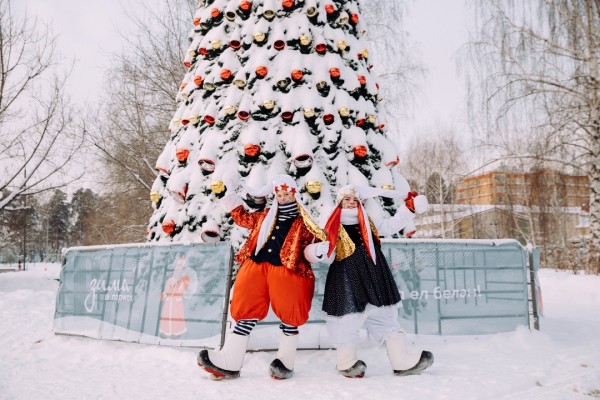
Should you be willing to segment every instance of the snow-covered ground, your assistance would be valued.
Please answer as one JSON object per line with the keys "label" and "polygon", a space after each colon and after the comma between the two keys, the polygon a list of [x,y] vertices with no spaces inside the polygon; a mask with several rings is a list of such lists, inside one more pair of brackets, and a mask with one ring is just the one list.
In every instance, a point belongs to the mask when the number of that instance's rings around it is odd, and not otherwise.
{"label": "snow-covered ground", "polygon": [[297,357],[294,377],[286,381],[270,380],[267,371],[274,352],[247,353],[241,379],[229,381],[212,381],[195,363],[196,350],[162,347],[53,335],[52,328],[59,264],[28,264],[29,271],[0,273],[0,399],[274,399],[428,399],[600,399],[600,276],[587,276],[549,270],[540,271],[545,315],[541,320],[541,331],[531,331],[525,327],[506,333],[476,336],[410,336],[412,347],[430,349],[435,355],[435,364],[420,376],[396,377],[392,374],[383,348],[361,349],[359,354],[369,367],[364,379],[348,379],[335,374],[333,351],[300,351]]}

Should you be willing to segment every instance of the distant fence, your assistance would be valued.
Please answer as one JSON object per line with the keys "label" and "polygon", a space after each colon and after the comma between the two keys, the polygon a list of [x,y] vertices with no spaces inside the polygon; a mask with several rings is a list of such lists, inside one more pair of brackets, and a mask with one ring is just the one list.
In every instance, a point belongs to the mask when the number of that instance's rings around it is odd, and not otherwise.
{"label": "distant fence", "polygon": [[[104,339],[183,346],[206,345],[208,339],[221,340],[227,328],[227,312],[233,263],[231,248],[227,243],[203,244],[140,245],[73,248],[66,252],[56,304],[55,333],[81,335]],[[399,321],[407,332],[423,334],[481,334],[514,330],[519,325],[528,326],[538,318],[534,287],[528,284],[536,276],[527,266],[536,262],[529,252],[515,240],[478,241],[470,240],[429,240],[401,239],[383,240],[382,247],[402,295],[403,305],[399,312]],[[313,266],[316,277],[315,295],[307,326],[324,326],[324,315],[321,309],[327,266],[319,264]],[[328,347],[327,338],[320,333],[311,347]],[[279,323],[271,313],[260,325],[275,325]]]}

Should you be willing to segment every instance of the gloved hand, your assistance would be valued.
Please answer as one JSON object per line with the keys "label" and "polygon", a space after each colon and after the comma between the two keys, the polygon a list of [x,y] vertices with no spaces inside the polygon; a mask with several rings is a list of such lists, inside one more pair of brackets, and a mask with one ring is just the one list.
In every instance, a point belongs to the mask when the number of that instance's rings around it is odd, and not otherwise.
{"label": "gloved hand", "polygon": [[429,205],[427,199],[424,195],[420,195],[415,191],[410,191],[407,195],[405,202],[406,207],[413,213],[419,214],[423,213],[427,211]]}
{"label": "gloved hand", "polygon": [[318,258],[321,258],[327,254],[330,245],[329,241],[325,241],[314,244],[316,245],[315,254]]}
{"label": "gloved hand", "polygon": [[304,255],[306,259],[309,263],[331,263],[334,259],[330,259],[327,255],[330,243],[327,241],[323,241],[325,242],[320,242],[311,244],[307,246],[304,250]]}
{"label": "gloved hand", "polygon": [[404,201],[407,208],[413,213],[415,213],[415,211],[414,198],[419,194],[415,191],[411,191],[407,193],[407,196]]}

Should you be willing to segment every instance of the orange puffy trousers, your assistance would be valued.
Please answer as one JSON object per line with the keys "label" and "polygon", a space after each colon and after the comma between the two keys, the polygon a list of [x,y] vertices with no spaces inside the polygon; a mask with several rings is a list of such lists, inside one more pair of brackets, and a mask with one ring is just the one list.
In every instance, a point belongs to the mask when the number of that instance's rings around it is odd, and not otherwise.
{"label": "orange puffy trousers", "polygon": [[277,316],[284,324],[295,326],[301,326],[308,320],[314,289],[314,280],[296,274],[283,266],[274,266],[265,262],[257,263],[250,259],[246,259],[240,268],[236,277],[230,311],[234,320],[256,319],[261,320],[267,316],[270,305]]}

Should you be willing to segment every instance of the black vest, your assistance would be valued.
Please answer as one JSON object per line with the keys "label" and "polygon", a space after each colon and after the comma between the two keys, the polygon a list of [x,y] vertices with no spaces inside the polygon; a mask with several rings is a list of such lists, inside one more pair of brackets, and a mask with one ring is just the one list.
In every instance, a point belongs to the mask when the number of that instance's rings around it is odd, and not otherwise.
{"label": "black vest", "polygon": [[267,240],[263,248],[255,255],[253,254],[249,257],[256,262],[267,262],[275,266],[281,266],[282,264],[280,256],[280,252],[286,237],[292,225],[298,217],[292,218],[282,221],[277,220],[269,238]]}
{"label": "black vest", "polygon": [[356,246],[363,244],[363,237],[362,239],[360,224],[357,224],[353,225],[343,225],[344,228],[348,234],[350,238]]}

